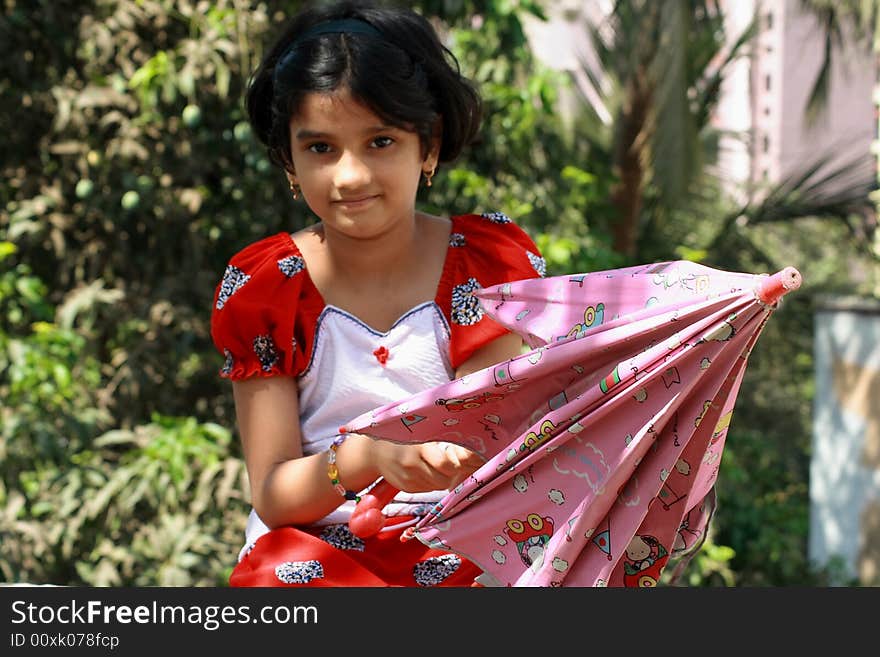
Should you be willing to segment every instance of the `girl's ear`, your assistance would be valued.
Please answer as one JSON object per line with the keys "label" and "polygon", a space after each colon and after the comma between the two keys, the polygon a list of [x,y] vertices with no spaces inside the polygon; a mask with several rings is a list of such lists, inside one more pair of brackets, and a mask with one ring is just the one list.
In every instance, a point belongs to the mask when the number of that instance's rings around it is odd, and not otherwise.
{"label": "girl's ear", "polygon": [[430,140],[424,162],[428,170],[436,169],[439,162],[439,157],[442,141],[442,118],[438,117],[433,126]]}
{"label": "girl's ear", "polygon": [[292,194],[294,200],[298,199],[301,193],[301,192],[296,176],[295,171],[292,169],[285,168],[285,172],[289,183],[289,187]]}

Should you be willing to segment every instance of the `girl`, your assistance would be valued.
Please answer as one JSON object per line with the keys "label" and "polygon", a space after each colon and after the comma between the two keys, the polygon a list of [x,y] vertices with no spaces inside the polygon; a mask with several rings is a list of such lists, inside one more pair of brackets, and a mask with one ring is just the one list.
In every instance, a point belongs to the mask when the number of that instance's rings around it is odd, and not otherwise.
{"label": "girl", "polygon": [[[481,101],[425,18],[407,10],[344,2],[305,10],[292,21],[256,71],[246,96],[250,121],[273,162],[285,170],[294,198],[302,197],[321,222],[294,234],[280,233],[250,245],[233,257],[217,289],[212,317],[212,338],[225,359],[222,376],[232,379],[237,421],[248,471],[253,505],[244,547],[229,582],[235,586],[303,585],[360,586],[470,585],[481,570],[464,558],[399,538],[401,532],[483,462],[476,454],[456,445],[433,443],[402,445],[358,435],[338,435],[338,427],[363,412],[519,354],[522,340],[485,316],[472,293],[481,287],[544,274],[544,261],[528,236],[500,212],[440,218],[415,210],[419,183],[429,186],[439,163],[451,161],[476,137]],[[360,540],[346,526],[358,496],[382,477],[402,492],[383,509],[391,524],[376,537]]]}

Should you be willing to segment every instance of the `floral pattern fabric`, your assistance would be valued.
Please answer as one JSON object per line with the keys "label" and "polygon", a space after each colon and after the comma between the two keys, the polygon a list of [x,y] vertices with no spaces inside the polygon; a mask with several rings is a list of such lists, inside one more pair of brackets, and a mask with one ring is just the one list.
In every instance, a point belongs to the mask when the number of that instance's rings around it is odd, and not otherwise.
{"label": "floral pattern fabric", "polygon": [[482,288],[475,278],[469,278],[465,283],[455,286],[452,292],[452,299],[451,318],[453,323],[463,326],[470,326],[480,321],[483,317],[484,313],[479,301],[476,297],[474,293]]}
{"label": "floral pattern fabric", "polygon": [[278,267],[282,274],[288,278],[292,278],[296,274],[305,269],[305,263],[304,259],[298,256],[288,256],[277,261]]}
{"label": "floral pattern fabric", "polygon": [[216,310],[222,310],[229,298],[250,280],[251,277],[235,266],[229,265],[226,269],[222,280],[220,284],[215,305]]}

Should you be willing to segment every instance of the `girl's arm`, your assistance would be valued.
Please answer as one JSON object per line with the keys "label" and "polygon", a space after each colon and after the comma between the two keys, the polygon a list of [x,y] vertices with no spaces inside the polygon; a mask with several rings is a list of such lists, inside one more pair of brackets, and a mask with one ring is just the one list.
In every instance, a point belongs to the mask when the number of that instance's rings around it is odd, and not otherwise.
{"label": "girl's arm", "polygon": [[514,333],[507,333],[480,348],[466,361],[460,365],[456,372],[456,378],[460,377],[520,355],[522,352],[523,342],[521,337]]}
{"label": "girl's arm", "polygon": [[[311,523],[325,516],[345,501],[332,486],[327,473],[327,452],[303,457],[296,380],[289,377],[258,377],[233,383],[236,415],[249,477],[253,507],[268,527]],[[400,491],[417,492],[448,489],[458,484],[482,464],[482,459],[465,448],[453,445],[443,449],[436,443],[402,445],[353,434],[337,449],[337,466],[341,483],[349,490],[360,491],[381,476]],[[508,334],[482,347],[457,369],[456,376],[462,376],[519,354],[522,343],[518,335]]]}
{"label": "girl's arm", "polygon": [[[318,520],[337,507],[344,501],[333,488],[327,473],[327,452],[303,457],[298,400],[298,389],[295,379],[288,377],[258,377],[233,383],[236,416],[250,483],[252,503],[260,518],[270,527],[305,524]],[[358,440],[348,440],[339,450],[338,465],[343,484],[350,489],[360,490],[371,483],[379,476],[365,452],[366,444]]]}

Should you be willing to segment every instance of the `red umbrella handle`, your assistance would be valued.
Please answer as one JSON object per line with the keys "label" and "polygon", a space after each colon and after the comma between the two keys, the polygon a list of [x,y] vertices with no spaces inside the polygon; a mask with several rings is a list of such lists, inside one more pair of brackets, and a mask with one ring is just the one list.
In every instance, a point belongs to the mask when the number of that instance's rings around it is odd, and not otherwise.
{"label": "red umbrella handle", "polygon": [[390,502],[399,491],[393,486],[383,479],[372,488],[369,492],[362,496],[361,500],[357,503],[349,521],[349,528],[354,535],[360,538],[368,538],[375,535],[384,527],[385,517],[382,512],[383,507]]}
{"label": "red umbrella handle", "polygon": [[764,304],[772,305],[779,301],[785,294],[800,287],[802,282],[801,274],[793,267],[787,267],[777,273],[764,278],[759,284],[756,290],[756,295]]}

